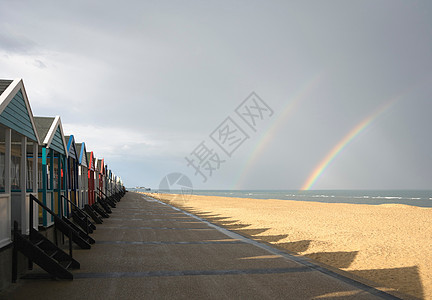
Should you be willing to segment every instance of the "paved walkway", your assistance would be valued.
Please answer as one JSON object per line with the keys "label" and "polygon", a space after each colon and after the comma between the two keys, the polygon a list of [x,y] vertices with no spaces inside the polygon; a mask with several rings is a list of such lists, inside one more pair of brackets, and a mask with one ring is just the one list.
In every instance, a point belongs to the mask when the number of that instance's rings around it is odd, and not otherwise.
{"label": "paved walkway", "polygon": [[[74,250],[74,256],[81,264],[81,269],[73,271],[75,279],[71,281],[55,281],[48,279],[21,279],[12,288],[0,293],[0,299],[180,299],[336,299],[395,299],[395,298],[291,256],[270,247],[245,238],[206,222],[198,218],[140,194],[129,192],[117,205],[109,219],[104,219],[92,236],[96,241],[91,250]],[[37,269],[32,273],[43,272]]]}

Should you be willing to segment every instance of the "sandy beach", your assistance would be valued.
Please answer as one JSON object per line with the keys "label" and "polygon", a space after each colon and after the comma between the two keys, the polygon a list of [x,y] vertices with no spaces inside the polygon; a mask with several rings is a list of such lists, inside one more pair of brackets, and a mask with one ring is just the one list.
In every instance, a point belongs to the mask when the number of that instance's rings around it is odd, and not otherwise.
{"label": "sandy beach", "polygon": [[[195,214],[209,221],[259,241],[263,241],[286,251],[306,257],[335,270],[341,270],[350,276],[388,292],[396,291],[423,299],[432,299],[432,209],[401,205],[373,205],[340,204],[267,199],[252,199],[206,196],[188,196],[187,200],[178,195],[165,195],[159,195],[160,200]],[[148,195],[156,197],[156,193]]]}

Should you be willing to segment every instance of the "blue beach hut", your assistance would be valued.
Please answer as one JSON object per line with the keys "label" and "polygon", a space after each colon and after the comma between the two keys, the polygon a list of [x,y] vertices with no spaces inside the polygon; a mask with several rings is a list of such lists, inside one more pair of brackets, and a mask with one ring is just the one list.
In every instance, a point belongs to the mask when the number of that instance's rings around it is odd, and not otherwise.
{"label": "blue beach hut", "polygon": [[78,198],[78,205],[81,209],[87,204],[89,204],[88,199],[88,173],[89,161],[88,163],[86,148],[85,143],[76,143],[76,147],[78,155],[78,194],[77,192]]}
{"label": "blue beach hut", "polygon": [[[59,215],[61,214],[60,209],[60,203],[62,195],[66,196],[66,192],[67,184],[66,180],[67,169],[66,167],[68,155],[67,147],[61,122],[60,116],[54,117],[35,117],[35,122],[42,145],[39,155],[41,162],[41,184],[39,190],[39,197],[45,205]],[[43,226],[51,226],[54,221],[53,217],[47,214],[45,210],[41,214]]]}
{"label": "blue beach hut", "polygon": [[112,196],[113,194],[113,179],[112,181],[113,174],[111,170],[108,170],[107,183],[107,195]]}
{"label": "blue beach hut", "polygon": [[[32,112],[22,79],[16,79],[14,80],[0,80],[0,249],[5,246],[11,243],[11,230],[13,222],[17,221],[22,234],[28,234],[30,226],[28,219],[29,209],[29,197],[30,193],[37,193],[38,185],[37,179],[38,171],[38,162],[36,158],[38,151],[39,139]],[[37,222],[32,225],[37,227]]]}
{"label": "blue beach hut", "polygon": [[[67,141],[67,149],[68,155],[66,167],[67,169],[67,198],[75,204],[78,205],[77,194],[79,181],[78,180],[78,173],[79,169],[78,154],[79,156],[76,146],[74,136],[70,135],[71,136],[65,136],[65,140]],[[67,205],[68,209],[68,215],[70,212],[70,207],[71,206]]]}

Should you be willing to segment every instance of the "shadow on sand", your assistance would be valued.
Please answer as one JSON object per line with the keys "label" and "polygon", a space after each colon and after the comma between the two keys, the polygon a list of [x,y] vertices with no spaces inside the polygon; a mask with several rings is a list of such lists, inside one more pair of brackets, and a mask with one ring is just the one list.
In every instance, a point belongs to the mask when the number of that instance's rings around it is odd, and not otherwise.
{"label": "shadow on sand", "polygon": [[[358,254],[358,251],[345,252],[342,251],[338,252],[327,252],[311,253],[304,256],[347,277],[354,279],[376,288],[396,295],[403,298],[412,299],[411,295],[421,299],[424,299],[424,292],[419,271],[417,266],[400,268],[350,271],[344,271],[339,269],[349,268]],[[247,228],[252,224],[241,224],[240,220],[236,220],[209,212],[197,210],[191,207],[183,206],[181,208],[200,217],[212,223],[220,226],[257,241],[267,243],[274,247],[288,252],[297,255],[307,250],[313,241],[311,240],[304,240],[293,242],[277,243],[289,236],[289,234],[275,235],[261,235],[271,228]],[[397,282],[407,282],[409,278],[411,285],[401,286]]]}

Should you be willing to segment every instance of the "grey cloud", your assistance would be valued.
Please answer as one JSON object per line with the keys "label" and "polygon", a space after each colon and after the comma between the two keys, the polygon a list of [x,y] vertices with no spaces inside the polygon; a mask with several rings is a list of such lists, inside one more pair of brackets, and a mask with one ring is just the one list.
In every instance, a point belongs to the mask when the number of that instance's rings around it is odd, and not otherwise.
{"label": "grey cloud", "polygon": [[0,31],[0,49],[2,49],[8,53],[27,54],[31,54],[37,48],[37,44],[33,41],[27,38],[28,37],[18,36],[6,31]]}
{"label": "grey cloud", "polygon": [[37,59],[34,60],[34,64],[37,68],[44,69],[48,67],[41,61],[42,60]]}
{"label": "grey cloud", "polygon": [[[250,92],[255,91],[275,110],[275,117],[260,131],[256,132],[246,144],[217,171],[207,184],[193,183],[201,188],[230,188],[241,182],[238,188],[299,188],[324,157],[357,125],[388,100],[403,95],[402,100],[377,119],[336,157],[316,183],[317,188],[430,188],[432,164],[429,152],[432,142],[428,137],[432,122],[429,115],[432,110],[432,4],[428,2],[407,3],[402,1],[385,0],[378,3],[374,1],[314,1],[240,1],[204,2],[200,1],[132,2],[121,5],[114,1],[105,2],[103,6],[85,1],[60,4],[55,1],[43,1],[36,4],[6,1],[7,5],[0,4],[0,23],[13,25],[14,31],[3,30],[0,34],[0,47],[8,54],[25,54],[31,63],[8,65],[8,60],[0,60],[0,78],[24,77],[33,111],[61,115],[64,123],[122,129],[122,137],[136,132],[148,133],[168,149],[155,155],[144,146],[123,147],[134,143],[117,143],[119,134],[110,132],[102,145],[127,156],[123,159],[114,155],[109,165],[131,185],[158,186],[160,178],[170,172],[180,171],[196,180],[193,169],[187,167],[184,158],[220,124]],[[94,134],[83,132],[76,138],[91,145]],[[276,122],[276,116],[290,108],[281,121]],[[53,54],[42,57],[35,55],[37,51]],[[319,73],[321,78],[315,84],[310,83]]]}

